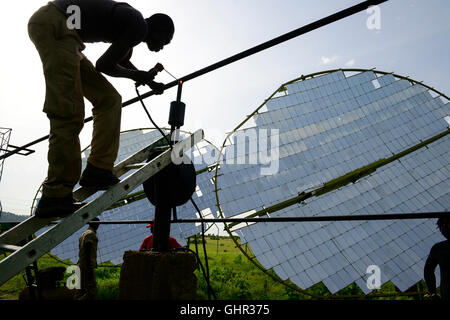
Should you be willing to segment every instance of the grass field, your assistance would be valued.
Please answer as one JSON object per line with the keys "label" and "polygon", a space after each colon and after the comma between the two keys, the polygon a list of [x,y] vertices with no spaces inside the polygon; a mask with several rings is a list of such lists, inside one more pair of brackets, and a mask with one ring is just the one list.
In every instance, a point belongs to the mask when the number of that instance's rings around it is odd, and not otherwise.
{"label": "grass field", "polygon": [[[211,286],[216,294],[217,299],[224,300],[283,300],[316,299],[331,294],[322,283],[317,284],[310,288],[305,293],[301,293],[288,286],[282,284],[263,272],[247,259],[237,247],[231,238],[225,237],[206,237],[206,246]],[[107,300],[116,299],[118,292],[118,286],[120,275],[120,268],[111,264],[103,264],[96,269],[98,292],[96,299]],[[0,287],[0,299],[14,300],[18,299],[20,291],[26,286],[23,273],[17,275]],[[363,298],[368,298],[354,283],[333,296],[336,297],[352,296],[352,299]],[[207,284],[199,267],[195,272],[198,280],[197,299],[202,300],[208,299]],[[38,269],[53,266],[63,266],[72,265],[70,261],[60,262],[47,254],[38,260]],[[374,293],[391,295],[396,294],[395,286],[389,281]],[[206,268],[201,241],[198,245],[199,257]],[[402,296],[395,299],[419,299],[421,296]],[[189,248],[195,251],[195,244],[191,243]],[[377,299],[393,299],[393,297],[377,297]],[[424,288],[423,281],[417,287]],[[273,272],[268,272],[275,276]],[[63,283],[65,284],[67,275]],[[249,247],[248,253],[251,254]]]}

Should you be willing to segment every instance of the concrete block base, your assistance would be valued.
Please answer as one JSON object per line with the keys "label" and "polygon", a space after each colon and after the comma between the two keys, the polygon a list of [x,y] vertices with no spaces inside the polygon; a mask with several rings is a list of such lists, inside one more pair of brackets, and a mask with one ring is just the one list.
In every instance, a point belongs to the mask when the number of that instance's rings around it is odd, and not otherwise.
{"label": "concrete block base", "polygon": [[118,299],[125,300],[196,300],[197,283],[197,279],[193,272],[197,267],[196,257],[191,253],[179,251],[163,253],[148,251],[126,251],[124,254],[119,284],[119,292]]}

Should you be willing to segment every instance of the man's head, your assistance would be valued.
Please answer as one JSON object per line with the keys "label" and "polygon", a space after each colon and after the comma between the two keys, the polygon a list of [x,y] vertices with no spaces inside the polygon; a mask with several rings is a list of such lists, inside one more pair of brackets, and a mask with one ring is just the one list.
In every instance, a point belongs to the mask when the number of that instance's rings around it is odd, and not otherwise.
{"label": "man's head", "polygon": [[91,222],[96,222],[100,221],[99,218],[98,219],[97,217],[93,219],[88,223],[89,227],[90,228],[94,230],[94,231],[98,231],[97,230],[99,226],[99,224],[97,223],[93,223]]}
{"label": "man's head", "polygon": [[445,238],[449,239],[450,235],[450,217],[442,217],[438,219],[437,224],[438,227],[440,231]]}
{"label": "man's head", "polygon": [[146,19],[147,26],[148,32],[145,41],[150,51],[159,52],[165,45],[169,44],[173,37],[174,31],[174,25],[172,19],[167,15],[161,13],[157,13]]}

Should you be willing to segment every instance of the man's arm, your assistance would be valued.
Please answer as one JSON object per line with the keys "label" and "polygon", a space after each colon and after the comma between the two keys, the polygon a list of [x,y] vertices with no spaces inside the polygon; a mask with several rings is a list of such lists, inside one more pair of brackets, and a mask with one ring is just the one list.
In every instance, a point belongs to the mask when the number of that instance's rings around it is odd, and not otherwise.
{"label": "man's arm", "polygon": [[133,48],[130,48],[128,51],[127,55],[123,58],[123,60],[118,63],[118,64],[124,68],[132,70],[138,70],[131,62],[130,60],[133,53]]}
{"label": "man's arm", "polygon": [[96,65],[96,69],[101,72],[113,77],[121,77],[128,78],[136,82],[141,83],[146,83],[152,80],[148,76],[148,72],[137,70],[131,63],[127,58],[131,50],[130,43],[127,41],[120,39],[112,44],[104,54],[97,60]]}
{"label": "man's arm", "polygon": [[[99,71],[111,76],[128,78],[134,80],[138,85],[147,84],[153,89],[156,94],[162,94],[164,91],[164,84],[153,81],[155,75],[163,68],[161,64],[158,64],[148,72],[138,70],[131,62],[130,59],[132,55],[132,47],[125,50],[126,46],[115,43],[113,43],[110,47],[100,58],[96,64],[96,69]],[[122,57],[119,59],[116,57]],[[119,61],[117,62],[111,62],[113,61]]]}

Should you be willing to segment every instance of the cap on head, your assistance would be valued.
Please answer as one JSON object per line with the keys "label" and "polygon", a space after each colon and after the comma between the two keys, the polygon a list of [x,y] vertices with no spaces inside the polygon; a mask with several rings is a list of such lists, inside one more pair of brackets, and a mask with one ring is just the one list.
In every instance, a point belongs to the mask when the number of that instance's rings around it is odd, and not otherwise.
{"label": "cap on head", "polygon": [[156,52],[162,49],[165,45],[169,44],[173,37],[175,29],[173,21],[167,14],[157,13],[145,19],[147,24],[148,32],[147,36],[145,40],[149,49]]}

